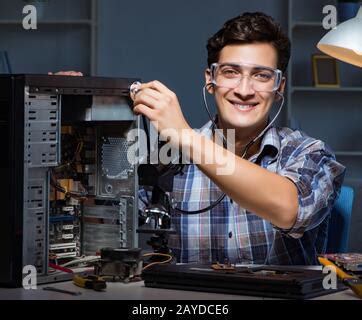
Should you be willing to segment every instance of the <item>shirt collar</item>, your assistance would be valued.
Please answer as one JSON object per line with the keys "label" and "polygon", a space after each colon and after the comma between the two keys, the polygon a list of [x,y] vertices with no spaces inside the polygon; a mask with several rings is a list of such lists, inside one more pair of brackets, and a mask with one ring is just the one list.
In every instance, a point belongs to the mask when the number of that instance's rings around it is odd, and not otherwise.
{"label": "shirt collar", "polygon": [[[261,158],[265,156],[269,156],[271,160],[275,160],[279,152],[280,148],[280,139],[277,128],[275,126],[271,126],[265,133],[262,138],[261,145],[259,150],[257,154],[253,155],[249,160],[252,161],[257,160],[256,163]],[[198,130],[199,133],[205,136],[211,140],[215,127],[212,121],[210,120],[203,126]],[[214,118],[214,123],[218,122],[217,121],[217,114]]]}
{"label": "shirt collar", "polygon": [[256,162],[259,162],[260,159],[265,156],[269,156],[271,160],[275,160],[279,152],[280,148],[280,139],[277,128],[273,126],[271,126],[265,133],[262,138],[261,145],[258,153],[254,155],[250,158],[251,161],[257,158]]}

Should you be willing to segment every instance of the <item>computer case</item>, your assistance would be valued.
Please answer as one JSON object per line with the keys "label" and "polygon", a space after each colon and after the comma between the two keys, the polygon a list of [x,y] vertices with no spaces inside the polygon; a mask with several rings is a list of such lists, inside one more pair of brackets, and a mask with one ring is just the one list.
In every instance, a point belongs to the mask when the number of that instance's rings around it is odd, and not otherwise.
{"label": "computer case", "polygon": [[133,248],[138,246],[136,234],[138,215],[137,195],[138,183],[136,165],[128,161],[127,152],[134,142],[127,140],[128,133],[139,128],[139,118],[133,114],[129,90],[130,85],[139,79],[40,75],[0,75],[0,179],[1,183],[0,202],[0,242],[2,246],[0,261],[0,286],[22,286],[23,266],[35,266],[37,273],[37,283],[57,281],[69,278],[70,274],[55,272],[49,266],[49,262],[60,263],[85,255],[95,255],[103,247],[124,248]]}

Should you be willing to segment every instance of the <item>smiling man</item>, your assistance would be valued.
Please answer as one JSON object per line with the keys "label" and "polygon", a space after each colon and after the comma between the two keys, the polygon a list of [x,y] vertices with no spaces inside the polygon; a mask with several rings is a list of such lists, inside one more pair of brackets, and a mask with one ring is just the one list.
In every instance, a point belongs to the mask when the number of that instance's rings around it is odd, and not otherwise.
{"label": "smiling man", "polygon": [[[199,130],[192,130],[183,115],[176,95],[164,85],[157,81],[142,84],[134,97],[134,112],[144,115],[153,121],[160,134],[166,132],[174,146],[181,147],[190,159],[204,159],[194,164],[187,165],[182,175],[175,176],[172,196],[177,207],[171,214],[171,222],[177,233],[170,237],[169,244],[178,262],[206,262],[230,260],[230,262],[268,264],[317,264],[316,255],[326,249],[328,223],[331,209],[342,184],[345,168],[335,160],[333,153],[322,141],[309,137],[300,131],[276,127],[270,119],[270,113],[274,102],[281,107],[284,102],[285,74],[290,54],[290,42],[276,22],[270,17],[262,13],[245,13],[226,22],[222,28],[207,41],[208,67],[205,72],[205,88],[215,99],[217,107],[217,116]],[[226,133],[227,128],[234,130],[235,136],[232,152],[215,143],[216,127]],[[216,157],[223,157],[222,163],[234,164],[232,174],[218,174],[221,165]],[[192,214],[181,213],[181,211],[196,211]],[[209,207],[207,211],[199,213],[197,211]]]}

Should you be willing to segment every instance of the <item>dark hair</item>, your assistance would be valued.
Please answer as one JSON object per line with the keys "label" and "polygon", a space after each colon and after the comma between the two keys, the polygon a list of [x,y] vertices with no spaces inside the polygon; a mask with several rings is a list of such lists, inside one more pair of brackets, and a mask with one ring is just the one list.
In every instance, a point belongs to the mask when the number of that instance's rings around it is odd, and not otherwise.
{"label": "dark hair", "polygon": [[265,43],[270,43],[276,49],[278,58],[277,67],[285,73],[290,57],[290,41],[283,31],[278,23],[271,17],[263,13],[257,12],[251,13],[247,12],[232,19],[228,20],[220,30],[209,39],[207,43],[208,59],[208,66],[218,61],[220,52],[226,45],[235,44],[243,44],[260,42]]}

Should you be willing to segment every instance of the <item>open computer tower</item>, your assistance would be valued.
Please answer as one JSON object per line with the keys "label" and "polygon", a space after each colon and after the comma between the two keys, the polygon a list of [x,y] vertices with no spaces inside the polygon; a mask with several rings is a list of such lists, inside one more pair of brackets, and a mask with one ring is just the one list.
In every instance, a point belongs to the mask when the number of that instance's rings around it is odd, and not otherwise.
{"label": "open computer tower", "polygon": [[67,274],[61,275],[50,272],[49,263],[55,256],[59,262],[85,255],[95,255],[100,248],[108,247],[119,248],[127,247],[131,248],[138,247],[136,233],[138,217],[137,193],[138,187],[136,165],[128,161],[127,156],[131,143],[127,138],[129,132],[138,128],[139,118],[132,113],[132,102],[129,96],[129,86],[138,79],[33,75],[1,75],[0,80],[0,140],[1,152],[0,163],[1,199],[0,222],[0,242],[2,246],[0,262],[0,285],[5,286],[22,286],[23,267],[27,265],[36,266],[38,283],[65,279]]}

